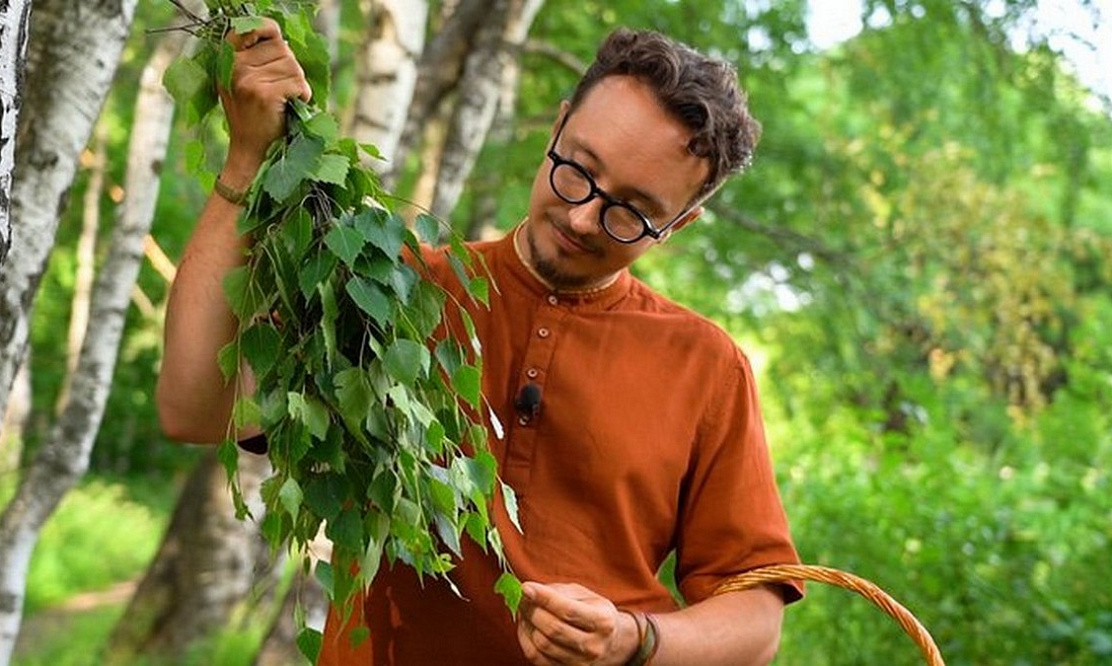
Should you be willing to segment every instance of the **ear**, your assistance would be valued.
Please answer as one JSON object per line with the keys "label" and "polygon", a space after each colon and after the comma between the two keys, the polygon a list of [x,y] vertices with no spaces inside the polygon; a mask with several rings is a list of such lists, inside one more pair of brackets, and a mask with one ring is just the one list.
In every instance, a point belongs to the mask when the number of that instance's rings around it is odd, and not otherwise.
{"label": "ear", "polygon": [[671,234],[679,231],[699,218],[704,213],[704,207],[700,205],[690,210],[678,221],[667,230],[657,242],[664,242]]}

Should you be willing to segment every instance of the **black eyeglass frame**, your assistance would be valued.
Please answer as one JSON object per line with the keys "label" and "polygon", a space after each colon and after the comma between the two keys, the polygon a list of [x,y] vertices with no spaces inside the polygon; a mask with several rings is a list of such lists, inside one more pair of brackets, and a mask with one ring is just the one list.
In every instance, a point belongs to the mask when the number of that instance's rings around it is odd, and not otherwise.
{"label": "black eyeglass frame", "polygon": [[[564,202],[574,205],[583,205],[597,197],[605,201],[599,212],[599,223],[603,230],[615,241],[625,244],[635,244],[647,236],[659,241],[667,231],[697,206],[698,202],[686,208],[661,228],[654,227],[648,216],[631,204],[618,199],[601,189],[585,167],[577,162],[563,157],[556,152],[556,146],[570,115],[566,113],[547,151],[547,156],[552,162],[548,180],[553,193]],[[613,207],[621,207],[631,212],[643,223],[642,233],[634,238],[624,238],[614,233],[606,223],[606,212]],[[562,166],[568,166],[576,170],[590,187],[588,194],[584,197],[578,199],[570,198],[559,191],[555,181],[556,170]]]}

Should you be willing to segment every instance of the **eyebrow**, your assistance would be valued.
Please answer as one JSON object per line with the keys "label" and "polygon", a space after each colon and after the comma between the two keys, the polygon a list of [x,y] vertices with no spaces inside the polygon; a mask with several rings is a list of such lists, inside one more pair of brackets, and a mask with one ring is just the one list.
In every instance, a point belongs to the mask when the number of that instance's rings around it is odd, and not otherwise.
{"label": "eyebrow", "polygon": [[[656,196],[637,187],[628,187],[628,191],[632,194],[634,199],[639,199],[647,203],[656,216],[665,214],[666,210],[663,204]],[[576,148],[584,153],[596,164],[604,164],[604,161],[592,150],[587,146],[573,140]],[[629,204],[631,197],[624,197],[618,200],[624,201]]]}

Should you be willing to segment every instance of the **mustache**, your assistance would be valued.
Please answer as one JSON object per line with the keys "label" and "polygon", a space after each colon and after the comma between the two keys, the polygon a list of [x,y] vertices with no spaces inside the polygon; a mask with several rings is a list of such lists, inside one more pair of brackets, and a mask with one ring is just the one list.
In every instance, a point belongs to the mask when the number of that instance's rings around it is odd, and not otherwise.
{"label": "mustache", "polygon": [[585,249],[590,253],[596,255],[604,254],[604,247],[602,243],[606,240],[595,237],[586,237],[575,232],[562,222],[550,217],[549,222],[561,233]]}

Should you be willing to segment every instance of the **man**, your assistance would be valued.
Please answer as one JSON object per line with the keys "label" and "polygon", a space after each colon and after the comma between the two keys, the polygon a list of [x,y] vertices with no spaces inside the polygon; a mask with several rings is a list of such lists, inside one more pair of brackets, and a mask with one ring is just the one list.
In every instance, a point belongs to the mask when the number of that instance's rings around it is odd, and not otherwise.
{"label": "man", "polygon": [[[484,353],[484,396],[506,426],[504,438],[490,437],[502,478],[517,492],[523,534],[510,527],[504,508],[495,512],[509,563],[526,584],[516,623],[492,589],[500,566],[472,544],[452,576],[463,600],[440,581],[420,581],[407,567],[384,568],[347,623],[335,611],[329,618],[320,664],[762,664],[771,661],[778,644],[783,605],[800,597],[798,586],[786,585],[715,595],[722,584],[751,567],[797,561],[773,478],[750,363],[727,335],[711,323],[652,292],[626,270],[638,257],[700,216],[702,203],[730,175],[748,164],[758,133],[732,69],[653,33],[618,31],[607,40],[571,99],[561,105],[543,161],[536,174],[526,220],[502,240],[475,245],[497,286],[489,308],[472,311]],[[161,418],[170,437],[194,441],[218,441],[225,436],[236,386],[225,386],[215,362],[216,351],[231,337],[236,324],[221,295],[220,277],[242,261],[243,241],[235,235],[236,191],[248,187],[268,145],[281,131],[284,100],[310,95],[299,67],[272,24],[237,39],[233,90],[222,95],[232,137],[218,192],[206,205],[179,269],[167,315],[166,352],[158,393]],[[676,579],[688,605],[680,609],[655,575],[667,554],[676,552]],[[428,251],[430,277],[453,289],[443,255]],[[364,624],[371,638],[353,642],[352,633]]]}

